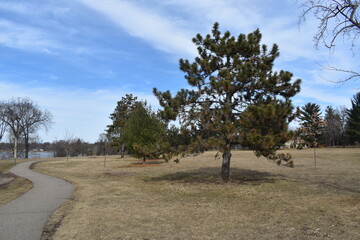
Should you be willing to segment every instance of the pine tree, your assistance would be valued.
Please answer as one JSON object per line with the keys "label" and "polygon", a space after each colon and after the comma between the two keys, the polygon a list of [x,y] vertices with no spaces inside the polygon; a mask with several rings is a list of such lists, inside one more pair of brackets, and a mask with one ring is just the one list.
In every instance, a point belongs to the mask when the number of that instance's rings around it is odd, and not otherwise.
{"label": "pine tree", "polygon": [[346,133],[347,129],[347,121],[348,117],[347,110],[345,106],[341,106],[336,109],[336,115],[339,116],[340,124],[340,145],[345,146],[347,143]]}
{"label": "pine tree", "polygon": [[130,114],[127,122],[124,128],[123,135],[124,140],[125,144],[131,153],[136,156],[143,158],[144,163],[147,158],[157,158],[164,154],[168,150],[169,146],[166,135],[167,131],[167,125],[150,109],[152,108],[146,106],[146,103],[138,102]]}
{"label": "pine tree", "polygon": [[299,119],[301,120],[300,126],[301,124],[301,135],[303,139],[306,143],[308,145],[311,147],[317,147],[324,133],[324,125],[325,125],[324,121],[321,116],[321,110],[319,105],[315,103],[308,103],[301,108]]}
{"label": "pine tree", "polygon": [[338,112],[334,110],[331,106],[327,106],[327,107],[325,111],[325,115],[324,119],[325,121],[324,132],[325,142],[327,146],[335,146],[340,144],[342,139],[341,127],[342,121],[341,123],[341,118]]}
{"label": "pine tree", "polygon": [[110,140],[112,146],[116,151],[120,151],[121,157],[124,157],[125,148],[125,144],[123,136],[123,132],[125,125],[129,118],[130,113],[132,112],[138,102],[136,97],[131,94],[126,94],[124,98],[123,96],[120,101],[117,102],[117,105],[114,111],[110,116],[110,119],[113,121],[111,125],[108,125],[106,130]]}
{"label": "pine tree", "polygon": [[[191,87],[190,89],[181,89],[173,98],[170,91],[160,92],[155,87],[154,92],[163,108],[162,116],[167,119],[179,119],[182,127],[194,135],[194,144],[203,149],[217,147],[222,153],[222,166],[221,175],[223,180],[229,180],[231,153],[232,145],[241,143],[240,131],[242,114],[250,106],[260,106],[264,108],[271,108],[272,104],[283,104],[283,106],[291,106],[290,98],[300,91],[301,80],[292,81],[292,73],[285,71],[273,72],[274,61],[279,55],[278,47],[275,43],[269,52],[267,46],[260,44],[262,36],[259,29],[247,35],[241,34],[237,37],[232,36],[228,31],[223,34],[219,31],[219,24],[215,23],[211,33],[204,37],[198,33],[192,42],[197,46],[198,55],[192,63],[188,60],[180,59],[180,70],[185,73],[185,77]],[[283,121],[291,120],[286,115]],[[271,148],[276,147],[271,144]]]}
{"label": "pine tree", "polygon": [[351,109],[347,109],[348,118],[347,121],[347,128],[346,135],[348,139],[350,144],[355,144],[360,143],[360,92],[359,92],[355,95],[354,95],[352,100],[351,101],[352,106]]}
{"label": "pine tree", "polygon": [[300,115],[299,119],[302,121],[300,130],[302,139],[304,140],[307,145],[314,148],[314,162],[315,166],[317,165],[316,158],[316,148],[318,147],[319,143],[322,139],[324,132],[324,126],[325,124],[321,116],[321,112],[320,107],[318,104],[314,103],[307,103],[306,105],[301,108]]}
{"label": "pine tree", "polygon": [[241,126],[241,142],[243,146],[247,146],[255,152],[256,156],[260,157],[261,155],[266,157],[271,160],[275,160],[279,166],[284,160],[286,166],[293,167],[293,162],[288,155],[277,155],[275,151],[282,146],[292,137],[293,133],[288,130],[288,124],[295,118],[296,114],[293,114],[293,107],[290,102],[273,101],[275,102],[263,103],[249,106],[242,115],[240,120]]}

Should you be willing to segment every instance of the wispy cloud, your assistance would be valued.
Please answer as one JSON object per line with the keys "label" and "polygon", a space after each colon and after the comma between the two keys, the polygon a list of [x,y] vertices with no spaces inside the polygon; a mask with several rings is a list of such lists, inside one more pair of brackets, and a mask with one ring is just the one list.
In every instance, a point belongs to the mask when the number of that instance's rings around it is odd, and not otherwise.
{"label": "wispy cloud", "polygon": [[176,24],[165,17],[134,4],[130,2],[111,0],[104,0],[100,1],[96,0],[78,0],[80,1],[89,7],[103,14],[116,24],[127,31],[131,35],[142,39],[149,43],[158,49],[170,53],[185,53],[190,55],[194,55],[195,49],[191,41],[192,34],[189,34],[186,30],[179,28]]}
{"label": "wispy cloud", "polygon": [[[81,12],[75,8],[73,2],[69,1],[55,2],[46,2],[42,3],[38,2],[19,1],[0,1],[0,11],[7,14],[0,17],[0,45],[24,51],[35,52],[52,55],[67,55],[71,54],[80,55],[89,55],[98,49],[93,50],[93,45],[78,37],[88,34],[83,32],[86,28],[76,22],[79,19],[73,19],[73,14],[78,14]],[[70,10],[72,8],[77,10]]]}
{"label": "wispy cloud", "polygon": [[224,0],[223,1],[215,0],[199,0],[195,1],[191,0],[184,0],[180,1],[174,0],[170,0],[166,1],[156,1],[163,6],[170,6],[174,9],[180,9],[190,16],[187,27],[193,28],[193,24],[195,21],[199,31],[199,23],[205,28],[211,27],[214,22],[218,22],[222,25],[228,28],[242,31],[243,32],[247,32],[255,29],[261,21],[262,19],[261,15],[253,1]]}
{"label": "wispy cloud", "polygon": [[11,48],[33,51],[41,51],[45,53],[54,53],[50,49],[57,49],[61,48],[57,42],[50,39],[45,32],[35,28],[0,19],[0,26],[1,30],[0,33],[0,44],[4,45]]}
{"label": "wispy cloud", "polygon": [[[334,93],[336,90],[334,86],[333,90],[334,92],[329,91],[329,89],[325,89],[325,90],[319,87],[315,88],[313,86],[313,88],[305,86],[306,87],[302,87],[302,90],[297,98],[309,99],[313,102],[320,103],[324,108],[326,105],[339,106],[344,106],[349,107],[350,103],[349,92],[347,92],[339,93],[335,95]],[[303,102],[304,105],[307,102]]]}

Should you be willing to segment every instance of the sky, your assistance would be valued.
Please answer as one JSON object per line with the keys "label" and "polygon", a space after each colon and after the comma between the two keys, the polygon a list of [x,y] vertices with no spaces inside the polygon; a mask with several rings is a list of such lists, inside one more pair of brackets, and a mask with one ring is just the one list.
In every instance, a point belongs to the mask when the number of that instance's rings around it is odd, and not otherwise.
{"label": "sky", "polygon": [[198,33],[205,35],[210,33],[214,22],[219,22],[221,32],[229,31],[236,36],[242,33],[247,34],[259,28],[263,36],[262,43],[270,46],[275,43],[279,45],[280,57],[276,60],[274,69],[290,71],[294,74],[294,80],[298,78],[302,79],[302,90],[293,100],[294,105],[302,106],[309,102],[319,103],[324,110],[327,105],[351,107],[351,97],[358,91],[359,82],[353,81],[342,84],[332,83],[344,77],[337,72],[323,70],[322,66],[331,65],[348,69],[356,69],[360,58],[356,54],[357,49],[352,49],[347,39],[341,39],[332,51],[323,47],[315,48],[313,39],[318,23],[311,15],[299,25],[300,6],[297,0],[108,0],[0,0],[0,100],[8,100],[15,97],[28,97],[38,104],[39,108],[49,110],[53,116],[54,123],[48,131],[38,131],[39,138],[45,142],[63,139],[70,135],[88,142],[95,142],[111,122],[109,116],[114,110],[117,102],[126,94],[130,93],[151,104],[153,108],[160,108],[157,100],[152,93],[154,86],[162,91],[169,90],[174,93],[181,88],[187,88],[188,84],[179,68],[179,58],[193,60],[196,55],[196,48],[190,40]]}

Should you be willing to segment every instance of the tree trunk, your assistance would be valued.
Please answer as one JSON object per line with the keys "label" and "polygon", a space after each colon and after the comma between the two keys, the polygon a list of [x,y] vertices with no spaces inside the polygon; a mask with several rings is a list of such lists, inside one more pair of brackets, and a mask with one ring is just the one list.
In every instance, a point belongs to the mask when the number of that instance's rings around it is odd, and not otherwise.
{"label": "tree trunk", "polygon": [[228,149],[224,151],[222,156],[223,158],[222,165],[221,176],[222,180],[227,181],[229,180],[230,174],[230,162],[232,154],[231,155],[230,149]]}
{"label": "tree trunk", "polygon": [[14,137],[14,146],[13,155],[14,159],[17,159],[18,157],[18,138]]}
{"label": "tree trunk", "polygon": [[28,159],[29,157],[29,138],[27,137],[25,137],[24,141],[25,139],[25,159]]}
{"label": "tree trunk", "polygon": [[124,157],[125,146],[123,142],[121,145],[121,149],[120,152],[121,158],[125,158]]}

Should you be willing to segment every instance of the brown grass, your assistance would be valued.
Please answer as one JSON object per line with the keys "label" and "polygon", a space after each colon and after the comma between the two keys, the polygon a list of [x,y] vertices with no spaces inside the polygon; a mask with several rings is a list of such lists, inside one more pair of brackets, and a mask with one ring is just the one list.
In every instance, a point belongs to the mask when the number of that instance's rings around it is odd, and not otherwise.
{"label": "brown grass", "polygon": [[0,160],[0,175],[3,171],[4,174],[4,172],[8,172],[10,168],[14,166],[14,164],[13,160]]}
{"label": "brown grass", "polygon": [[9,202],[17,198],[32,188],[32,184],[29,180],[22,178],[15,178],[14,180],[8,183],[1,185],[0,186],[0,206]]}
{"label": "brown grass", "polygon": [[53,239],[232,239],[360,239],[360,153],[360,149],[318,149],[318,167],[314,167],[312,156],[313,152],[309,150],[290,150],[296,165],[293,169],[278,166],[262,158],[257,159],[251,151],[234,151],[231,166],[231,182],[223,183],[219,178],[221,160],[214,160],[215,152],[208,152],[199,156],[182,159],[179,164],[172,162],[165,164],[158,164],[154,167],[131,167],[137,160],[130,158],[108,157],[105,170],[103,166],[103,158],[85,158],[71,159],[66,167],[64,162],[46,162],[36,165],[37,170],[61,177],[75,184],[76,188],[74,198],[64,210],[59,209],[58,216],[63,216],[61,224],[55,234]]}

